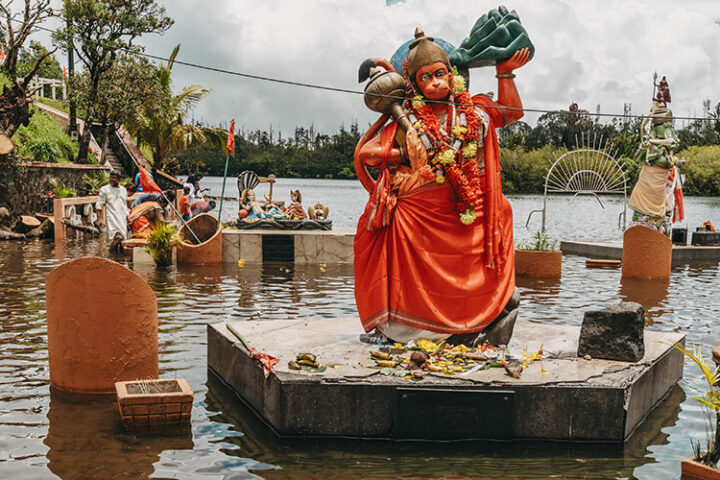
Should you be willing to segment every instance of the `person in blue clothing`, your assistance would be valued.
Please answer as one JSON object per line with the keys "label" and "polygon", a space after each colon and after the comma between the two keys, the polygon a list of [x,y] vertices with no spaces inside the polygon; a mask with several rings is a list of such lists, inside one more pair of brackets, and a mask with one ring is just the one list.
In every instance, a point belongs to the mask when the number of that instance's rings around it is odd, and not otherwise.
{"label": "person in blue clothing", "polygon": [[[144,193],[134,200],[130,208],[133,208],[138,205],[142,203],[150,201],[159,202],[162,197],[161,193]],[[176,197],[175,191],[171,190],[167,190],[163,192],[165,196],[169,202],[173,202]]]}
{"label": "person in blue clothing", "polygon": [[[135,193],[139,193],[143,191],[142,186],[140,179],[140,172],[138,171],[135,176],[132,182],[131,183],[131,188]],[[153,180],[154,180],[154,176],[151,172],[147,172]]]}

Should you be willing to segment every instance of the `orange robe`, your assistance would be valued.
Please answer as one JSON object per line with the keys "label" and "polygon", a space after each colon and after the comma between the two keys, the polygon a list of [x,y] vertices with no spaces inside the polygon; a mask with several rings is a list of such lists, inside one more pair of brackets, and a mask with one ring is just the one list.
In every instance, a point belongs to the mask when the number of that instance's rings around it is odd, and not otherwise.
{"label": "orange robe", "polygon": [[156,202],[144,202],[131,209],[128,215],[128,223],[131,228],[133,237],[142,237],[151,233],[155,223],[151,222],[145,215],[152,210],[157,210],[161,212],[162,210],[161,206]]}
{"label": "orange robe", "polygon": [[[515,285],[512,216],[511,206],[501,192],[499,154],[495,126],[504,126],[504,119],[497,109],[486,109],[490,119],[485,139],[485,206],[483,214],[471,225],[462,225],[455,208],[456,196],[450,183],[436,184],[433,180],[420,186],[414,185],[405,193],[396,194],[391,188],[390,172],[384,170],[359,222],[354,242],[355,294],[358,311],[366,332],[389,320],[414,328],[449,334],[480,332],[500,314],[514,292]],[[482,107],[493,103],[485,97],[474,97],[474,101]]]}

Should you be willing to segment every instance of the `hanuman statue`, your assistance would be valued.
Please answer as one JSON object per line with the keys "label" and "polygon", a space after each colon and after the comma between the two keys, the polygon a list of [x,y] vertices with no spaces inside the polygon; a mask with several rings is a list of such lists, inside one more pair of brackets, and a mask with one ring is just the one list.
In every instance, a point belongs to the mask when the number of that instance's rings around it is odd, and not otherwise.
{"label": "hanuman statue", "polygon": [[[404,343],[420,337],[438,341],[452,336],[447,342],[473,344],[487,340],[495,344],[508,344],[520,303],[515,286],[512,215],[511,207],[502,193],[497,130],[521,118],[524,113],[512,72],[527,63],[535,51],[515,13],[501,7],[478,19],[469,37],[456,49],[442,40],[426,36],[418,27],[414,39],[395,53],[396,67],[386,60],[368,60],[361,65],[360,80],[370,77],[365,96],[366,105],[384,115],[367,131],[355,149],[355,169],[370,196],[355,235],[355,292],[358,311],[366,333],[361,339],[372,342],[393,341]],[[492,94],[472,96],[468,91],[468,68],[495,64],[498,98],[494,102]],[[377,181],[366,170],[378,170]]]}

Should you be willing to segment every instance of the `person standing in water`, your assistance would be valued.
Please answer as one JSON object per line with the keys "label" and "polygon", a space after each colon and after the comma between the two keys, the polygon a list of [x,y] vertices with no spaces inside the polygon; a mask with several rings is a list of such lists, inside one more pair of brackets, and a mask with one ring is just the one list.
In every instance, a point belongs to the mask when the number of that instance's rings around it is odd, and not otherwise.
{"label": "person standing in water", "polygon": [[99,199],[95,207],[96,212],[100,212],[105,207],[105,219],[108,238],[111,242],[108,249],[113,252],[118,252],[122,251],[122,241],[127,238],[127,231],[126,218],[128,213],[127,200],[127,192],[124,186],[119,185],[120,177],[120,173],[116,171],[111,171],[109,179],[109,183],[101,188],[98,195]]}

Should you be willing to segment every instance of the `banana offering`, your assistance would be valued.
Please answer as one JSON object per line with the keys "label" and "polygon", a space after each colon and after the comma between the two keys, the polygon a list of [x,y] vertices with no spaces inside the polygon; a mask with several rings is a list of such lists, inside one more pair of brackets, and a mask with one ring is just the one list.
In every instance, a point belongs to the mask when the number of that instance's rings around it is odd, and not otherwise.
{"label": "banana offering", "polygon": [[317,360],[317,358],[314,354],[310,353],[300,353],[296,356],[296,360],[288,362],[288,368],[292,370],[303,370],[313,372],[319,372],[325,370],[325,366],[321,365]]}
{"label": "banana offering", "polygon": [[420,380],[424,378],[425,372],[446,375],[453,375],[495,367],[502,367],[505,357],[505,352],[487,343],[474,348],[463,345],[451,346],[444,341],[437,343],[424,339],[404,345],[397,343],[392,346],[385,346],[378,350],[370,350],[370,356],[383,375],[402,376],[409,380]]}

